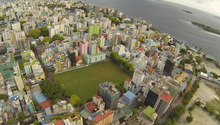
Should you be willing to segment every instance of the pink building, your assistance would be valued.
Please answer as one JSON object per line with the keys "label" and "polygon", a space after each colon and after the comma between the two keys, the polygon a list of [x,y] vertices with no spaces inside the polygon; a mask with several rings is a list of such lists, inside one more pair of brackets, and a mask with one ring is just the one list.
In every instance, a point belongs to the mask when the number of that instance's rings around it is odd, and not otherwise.
{"label": "pink building", "polygon": [[87,40],[85,40],[87,39],[83,40],[85,45],[84,47],[86,47],[84,49],[84,53],[87,54],[88,54],[88,44],[89,44]]}
{"label": "pink building", "polygon": [[80,55],[83,55],[85,52],[85,45],[82,41],[80,44]]}

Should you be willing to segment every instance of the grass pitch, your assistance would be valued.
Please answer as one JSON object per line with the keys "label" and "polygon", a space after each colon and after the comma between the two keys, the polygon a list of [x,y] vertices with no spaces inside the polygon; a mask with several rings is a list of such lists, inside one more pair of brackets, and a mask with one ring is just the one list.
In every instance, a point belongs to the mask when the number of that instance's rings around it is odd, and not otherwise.
{"label": "grass pitch", "polygon": [[54,75],[60,79],[60,83],[63,83],[66,89],[68,95],[76,94],[77,95],[81,98],[81,102],[84,103],[90,98],[91,98],[96,94],[98,93],[98,85],[106,81],[115,83],[123,81],[127,78],[131,79],[131,75],[130,75],[116,64],[114,61],[108,61],[97,64],[96,64],[86,67],[62,73],[56,75]]}

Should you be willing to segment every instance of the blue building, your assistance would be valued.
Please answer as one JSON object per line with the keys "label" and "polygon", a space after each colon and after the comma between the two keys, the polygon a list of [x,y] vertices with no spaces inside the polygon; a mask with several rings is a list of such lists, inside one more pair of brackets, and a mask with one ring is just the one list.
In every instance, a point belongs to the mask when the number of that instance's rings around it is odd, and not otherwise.
{"label": "blue building", "polygon": [[129,106],[134,103],[134,102],[136,95],[129,91],[125,92],[127,93],[124,93],[122,98],[120,102],[121,102]]}

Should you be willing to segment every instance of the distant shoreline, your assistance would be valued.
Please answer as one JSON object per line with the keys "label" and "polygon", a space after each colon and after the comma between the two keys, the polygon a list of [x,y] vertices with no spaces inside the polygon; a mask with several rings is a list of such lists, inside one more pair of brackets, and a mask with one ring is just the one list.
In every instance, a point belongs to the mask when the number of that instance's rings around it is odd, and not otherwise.
{"label": "distant shoreline", "polygon": [[190,11],[186,10],[181,10],[183,11],[190,14],[194,14]]}
{"label": "distant shoreline", "polygon": [[204,30],[209,32],[212,33],[219,35],[220,35],[220,31],[219,30],[206,25],[201,23],[195,22],[191,22],[192,24],[200,27]]}

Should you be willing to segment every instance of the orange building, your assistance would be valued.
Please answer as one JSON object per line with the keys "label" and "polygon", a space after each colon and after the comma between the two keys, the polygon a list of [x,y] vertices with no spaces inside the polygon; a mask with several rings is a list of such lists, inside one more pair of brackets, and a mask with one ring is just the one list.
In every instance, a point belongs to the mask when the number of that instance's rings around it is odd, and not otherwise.
{"label": "orange building", "polygon": [[92,125],[110,125],[112,123],[113,119],[113,114],[111,110],[109,109],[107,110],[103,113],[99,115],[97,115],[97,116],[93,118],[92,123]]}

